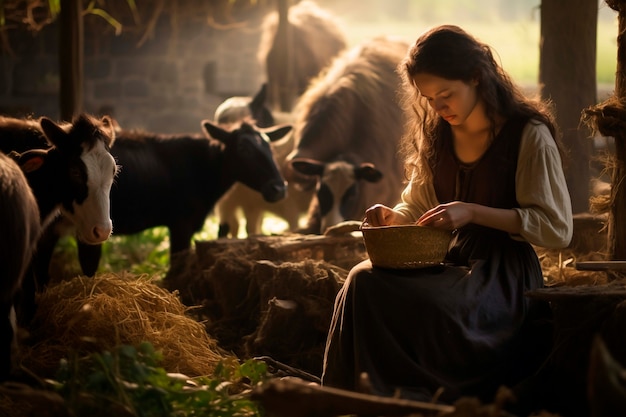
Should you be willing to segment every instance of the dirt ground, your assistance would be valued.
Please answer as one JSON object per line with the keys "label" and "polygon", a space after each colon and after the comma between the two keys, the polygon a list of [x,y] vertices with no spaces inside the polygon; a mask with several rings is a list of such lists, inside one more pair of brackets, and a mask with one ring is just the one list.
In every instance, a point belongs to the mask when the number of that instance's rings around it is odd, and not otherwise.
{"label": "dirt ground", "polygon": [[[174,371],[193,375],[205,373],[221,358],[269,358],[315,379],[321,374],[323,348],[336,294],[352,266],[368,256],[360,232],[349,232],[338,236],[288,235],[196,242],[195,250],[173,257],[169,273],[161,282],[152,282],[145,277],[128,274],[102,274],[93,279],[83,277],[61,282],[47,290],[40,300],[46,306],[35,329],[31,329],[31,343],[23,360],[26,366],[38,369],[48,378],[68,349],[94,350],[118,342],[149,339],[167,353],[166,359]],[[562,250],[547,250],[536,248],[545,277],[546,291],[531,295],[549,300],[555,311],[555,341],[559,344],[550,360],[563,378],[559,383],[565,390],[550,391],[553,398],[576,407],[586,407],[588,364],[594,336],[600,332],[616,358],[626,364],[626,347],[621,338],[624,322],[621,303],[626,296],[626,285],[619,276],[603,271],[578,270],[576,263],[606,259],[606,234],[603,217],[587,216],[576,220],[577,230],[570,246]],[[582,403],[569,400],[573,391]],[[96,342],[105,339],[108,344]]]}

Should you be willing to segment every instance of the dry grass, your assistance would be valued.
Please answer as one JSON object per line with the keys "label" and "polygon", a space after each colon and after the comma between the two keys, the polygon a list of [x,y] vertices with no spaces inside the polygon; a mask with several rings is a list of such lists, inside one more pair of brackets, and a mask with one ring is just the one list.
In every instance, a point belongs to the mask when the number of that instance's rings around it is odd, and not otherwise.
{"label": "dry grass", "polygon": [[606,256],[601,253],[594,252],[585,254],[580,254],[575,252],[570,249],[555,250],[535,248],[540,260],[546,286],[550,287],[557,286],[600,285],[608,283],[606,272],[598,271],[582,271],[575,268],[576,262],[604,260]]}
{"label": "dry grass", "polygon": [[49,376],[56,370],[61,359],[67,357],[70,352],[85,354],[107,350],[122,344],[137,346],[143,342],[149,342],[163,354],[163,368],[170,372],[182,373],[192,377],[211,374],[218,362],[231,356],[218,347],[217,342],[209,337],[204,325],[187,316],[188,308],[181,303],[177,294],[161,288],[145,277],[123,273],[119,274],[102,274],[93,278],[79,277],[59,283],[49,288],[38,297],[38,309],[30,335],[22,351],[21,364],[36,375]]}

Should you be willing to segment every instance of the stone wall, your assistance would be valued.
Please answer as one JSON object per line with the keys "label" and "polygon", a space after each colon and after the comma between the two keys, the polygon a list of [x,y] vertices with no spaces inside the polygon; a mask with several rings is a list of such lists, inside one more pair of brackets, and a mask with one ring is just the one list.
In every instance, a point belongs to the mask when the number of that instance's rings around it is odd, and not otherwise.
{"label": "stone wall", "polygon": [[[88,25],[85,29],[84,91],[84,111],[96,114],[104,112],[113,115],[123,127],[144,129],[156,132],[195,132],[200,130],[200,121],[204,118],[211,118],[217,106],[224,99],[233,95],[253,95],[260,87],[265,77],[256,56],[261,26],[253,21],[238,29],[217,29],[206,24],[204,18],[185,23],[174,30],[170,22],[164,19],[156,26],[151,37],[141,43],[143,33],[125,33],[119,36],[113,34],[91,33]],[[11,51],[3,51],[0,57],[0,114],[47,116],[59,119],[58,27],[54,23],[36,34],[12,31],[9,40]]]}

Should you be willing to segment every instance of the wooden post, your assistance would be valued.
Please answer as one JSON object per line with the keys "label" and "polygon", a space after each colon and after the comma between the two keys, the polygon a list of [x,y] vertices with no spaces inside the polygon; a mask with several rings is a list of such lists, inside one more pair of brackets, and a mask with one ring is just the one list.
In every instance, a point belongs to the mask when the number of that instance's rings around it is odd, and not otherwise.
{"label": "wooden post", "polygon": [[[611,195],[612,203],[609,215],[609,224],[608,233],[610,260],[626,260],[626,190],[624,182],[626,175],[625,163],[626,155],[626,133],[622,128],[614,133],[615,149],[615,165],[613,169]],[[614,10],[618,11],[617,61],[615,88],[615,96],[622,109],[626,98],[626,0],[607,0],[607,4]],[[621,120],[622,124],[626,123],[626,120]]]}
{"label": "wooden post", "polygon": [[615,93],[617,97],[622,98],[626,97],[626,38],[625,40],[626,32],[626,0],[607,0],[607,4],[614,10],[618,11],[618,25],[617,48],[617,64],[615,86]]}
{"label": "wooden post", "polygon": [[541,35],[539,80],[542,87],[541,92],[543,98],[551,99],[555,105],[557,123],[561,130],[563,142],[569,153],[569,163],[565,173],[574,213],[585,213],[589,211],[590,186],[590,174],[589,163],[594,143],[589,138],[591,132],[584,126],[580,126],[581,109],[597,104],[596,49],[596,38],[598,14],[597,0],[569,0],[566,8],[561,0],[541,0]]}
{"label": "wooden post", "polygon": [[[601,135],[614,138],[615,148],[615,153],[609,166],[611,178],[611,192],[605,207],[608,211],[607,240],[608,261],[626,260],[626,124],[626,0],[606,0],[607,5],[618,12],[617,65],[614,95],[602,103],[584,110],[583,115],[587,123],[593,126]],[[621,278],[626,272],[619,268],[614,268],[611,272],[612,278]]]}
{"label": "wooden post", "polygon": [[83,31],[83,27],[82,8],[80,0],[61,0],[61,9],[59,19],[59,37],[60,99],[60,115],[62,120],[71,121],[73,117],[82,111],[83,91],[83,46],[84,42]]}

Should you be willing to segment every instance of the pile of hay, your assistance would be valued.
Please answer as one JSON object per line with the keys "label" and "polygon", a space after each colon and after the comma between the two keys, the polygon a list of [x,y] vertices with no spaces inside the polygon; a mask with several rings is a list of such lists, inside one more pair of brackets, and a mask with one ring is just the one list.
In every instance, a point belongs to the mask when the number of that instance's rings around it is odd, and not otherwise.
{"label": "pile of hay", "polygon": [[182,304],[177,294],[161,288],[145,276],[136,276],[127,273],[98,275],[94,278],[78,277],[54,285],[38,296],[38,310],[28,339],[22,349],[21,365],[37,375],[52,376],[58,367],[60,360],[72,352],[82,355],[111,349],[116,346],[124,344],[136,346],[147,341],[163,354],[162,366],[166,371],[182,373],[191,377],[211,374],[221,360],[233,357],[219,348],[217,342],[209,337],[204,325],[187,316],[189,308]]}
{"label": "pile of hay", "polygon": [[547,287],[558,286],[603,285],[608,282],[607,272],[603,271],[589,271],[577,270],[575,267],[576,262],[605,260],[603,255],[593,252],[582,254],[569,249],[554,249],[534,248],[540,261],[545,283]]}

